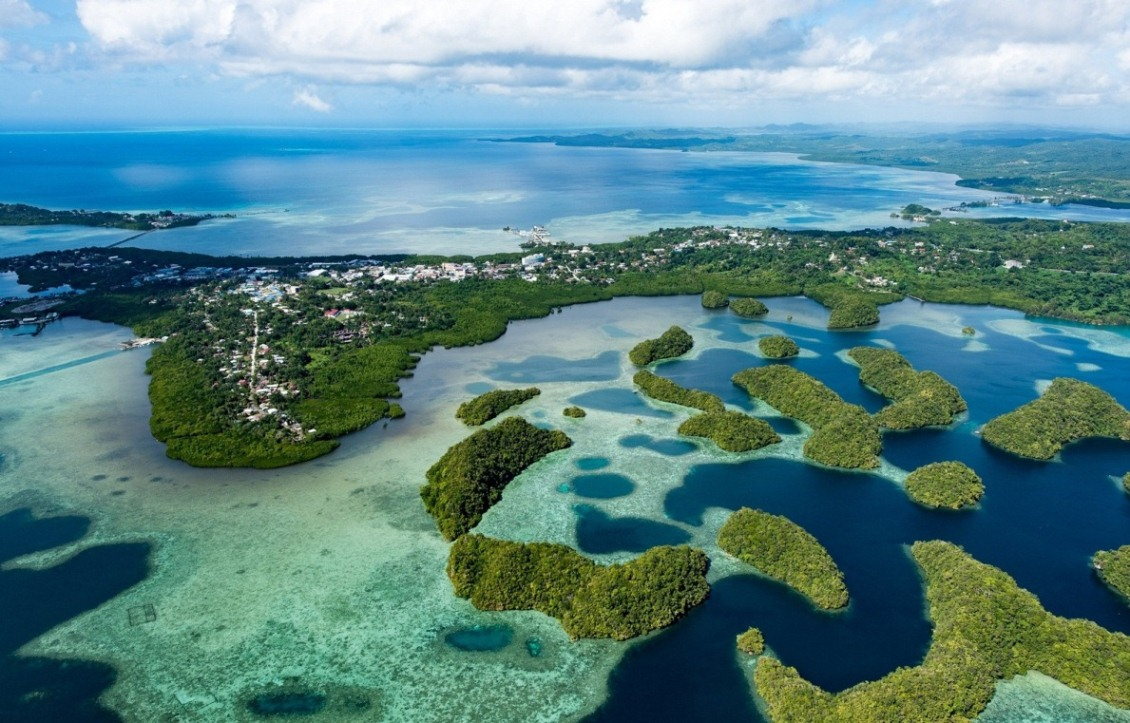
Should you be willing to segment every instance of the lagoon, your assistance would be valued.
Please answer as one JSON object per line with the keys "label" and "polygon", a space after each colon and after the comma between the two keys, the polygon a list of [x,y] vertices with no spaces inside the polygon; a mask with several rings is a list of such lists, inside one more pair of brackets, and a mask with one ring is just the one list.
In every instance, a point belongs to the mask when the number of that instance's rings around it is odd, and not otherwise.
{"label": "lagoon", "polygon": [[[309,255],[405,253],[477,254],[517,250],[521,237],[502,230],[547,226],[554,238],[578,244],[617,241],[658,228],[708,224],[832,230],[909,225],[889,215],[914,202],[937,208],[991,199],[994,194],[956,187],[953,175],[845,164],[818,163],[779,153],[695,152],[607,148],[571,148],[540,144],[490,142],[493,133],[280,129],[223,129],[137,132],[65,133],[0,133],[0,200],[61,209],[235,213],[235,219],[218,219],[193,227],[146,234],[128,243],[141,247],[222,255]],[[68,227],[0,228],[0,257],[118,242],[134,236],[135,232]],[[971,209],[964,217],[1009,215],[1080,220],[1130,221],[1130,210],[1025,205]]]}
{"label": "lagoon", "polygon": [[[1079,376],[1130,405],[1130,378],[1125,373],[1130,331],[1029,319],[1009,310],[905,302],[885,307],[879,327],[858,332],[828,332],[825,309],[804,298],[766,299],[771,313],[756,321],[702,308],[697,297],[616,300],[570,307],[545,319],[517,322],[494,344],[428,353],[403,387],[406,418],[352,435],[331,456],[284,470],[197,470],[167,459],[148,433],[143,349],[50,370],[19,354],[4,376],[41,371],[0,387],[0,512],[28,508],[39,518],[88,517],[86,537],[13,558],[10,568],[51,570],[83,550],[147,544],[148,575],[24,645],[20,655],[96,661],[118,672],[102,703],[128,720],[153,720],[174,711],[185,720],[253,720],[248,700],[295,690],[328,702],[311,720],[424,720],[467,720],[488,709],[492,720],[761,720],[749,683],[749,662],[735,654],[733,636],[754,624],[777,656],[831,691],[918,661],[930,639],[920,582],[904,546],[917,539],[948,539],[1010,574],[1056,615],[1091,618],[1108,629],[1130,633],[1130,611],[1087,567],[1091,553],[1126,543],[1130,502],[1117,481],[1130,466],[1130,446],[1109,440],[1071,445],[1056,462],[1038,463],[1013,458],[983,445],[974,432],[986,420],[1033,398],[1055,376]],[[417,498],[428,465],[467,433],[452,412],[476,387],[535,377],[543,393],[517,412],[568,432],[575,446],[538,463],[513,483],[478,527],[487,536],[568,543],[603,562],[628,560],[650,545],[691,542],[712,558],[712,597],[678,625],[634,643],[568,640],[554,621],[536,613],[485,613],[454,597],[444,572],[447,548]],[[781,332],[794,338],[805,353],[790,362],[871,411],[885,402],[862,386],[841,352],[859,344],[893,345],[917,368],[934,370],[958,386],[970,412],[951,429],[885,434],[884,463],[877,473],[847,473],[801,462],[802,429],[748,399],[728,381],[737,369],[769,363],[755,354],[757,337]],[[713,541],[729,510],[745,505],[788,516],[818,537],[843,569],[853,602],[843,614],[818,613],[800,597],[723,555]],[[645,400],[633,390],[627,350],[674,323],[690,331],[697,344],[688,357],[658,366],[661,376],[718,394],[729,404],[771,420],[786,440],[745,456],[723,453],[706,441],[680,439],[674,431],[690,411]],[[976,510],[954,513],[919,508],[899,486],[906,471],[942,459],[961,459],[982,475],[987,493]],[[35,337],[4,338],[5,348],[35,349],[59,361],[87,359],[92,341],[105,344],[127,331],[68,319]],[[1094,721],[1095,701],[1022,680],[1008,688],[992,721],[1038,698],[1063,715]],[[448,636],[457,630],[512,630],[510,644],[453,646]],[[617,494],[577,494],[576,479],[615,485]],[[156,619],[130,626],[130,611],[152,604]],[[588,417],[574,421],[559,414],[569,404],[587,406]],[[537,657],[518,642],[539,640]],[[364,701],[355,712],[334,701]],[[1099,704],[1111,721],[1125,716]]]}

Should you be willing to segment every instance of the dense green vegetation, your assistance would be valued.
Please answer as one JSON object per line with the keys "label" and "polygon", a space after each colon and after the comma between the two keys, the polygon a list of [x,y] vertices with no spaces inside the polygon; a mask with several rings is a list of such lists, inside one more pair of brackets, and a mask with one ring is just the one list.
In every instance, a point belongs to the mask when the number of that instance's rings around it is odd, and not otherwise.
{"label": "dense green vegetation", "polygon": [[744,632],[736,636],[736,645],[739,651],[754,656],[763,654],[765,649],[764,639],[763,635],[759,629],[755,627],[751,627]]}
{"label": "dense green vegetation", "polygon": [[724,410],[722,411],[711,411],[693,416],[682,423],[678,429],[679,435],[708,438],[725,451],[738,453],[747,452],[780,442],[780,438],[768,423],[763,420],[735,411]]}
{"label": "dense green vegetation", "polygon": [[435,519],[440,532],[448,541],[459,537],[477,524],[485,512],[499,500],[506,485],[532,464],[552,452],[569,447],[572,441],[561,431],[540,429],[518,417],[508,417],[492,428],[481,429],[450,448],[427,472],[427,484],[420,490],[425,508]]}
{"label": "dense green vegetation", "polygon": [[1019,456],[1042,460],[1051,459],[1065,444],[1088,437],[1111,437],[1130,441],[1130,413],[1106,392],[1093,385],[1071,378],[1056,378],[1041,397],[987,423],[982,430],[982,440]]}
{"label": "dense green vegetation", "polygon": [[732,300],[729,305],[731,311],[740,316],[747,318],[753,318],[762,316],[768,313],[768,309],[765,304],[756,298],[748,297],[741,297]]}
{"label": "dense green vegetation", "polygon": [[849,597],[842,573],[824,547],[808,532],[788,518],[749,508],[742,508],[729,517],[717,535],[719,547],[726,552],[751,565],[767,576],[784,583],[809,599],[820,608],[827,610],[843,608],[848,604]]}
{"label": "dense green vegetation", "polygon": [[[1033,314],[1094,323],[1130,323],[1130,224],[1096,224],[1008,219],[976,222],[958,218],[911,229],[874,229],[846,232],[698,228],[663,229],[619,243],[562,250],[554,246],[541,249],[547,259],[533,284],[510,272],[520,253],[479,257],[329,257],[315,261],[334,278],[309,276],[314,259],[216,257],[124,247],[65,250],[0,260],[0,270],[16,271],[21,282],[42,288],[68,284],[87,293],[67,298],[57,311],[129,325],[141,336],[179,335],[185,339],[184,357],[204,364],[211,391],[214,436],[194,439],[200,451],[183,457],[210,459],[213,464],[277,464],[277,445],[298,445],[301,460],[316,448],[327,452],[333,445],[311,445],[396,414],[397,376],[389,377],[383,393],[356,395],[336,384],[334,394],[310,394],[321,378],[358,348],[391,346],[415,355],[434,347],[479,344],[501,336],[510,320],[542,317],[563,306],[632,295],[701,294],[707,289],[741,298],[805,293],[832,309],[851,299],[861,300],[871,318],[872,306],[910,295],[930,301],[1001,305]],[[460,281],[389,281],[353,270],[380,263],[397,271],[447,261],[477,264],[479,273]],[[252,338],[270,348],[265,391],[252,401],[245,386],[257,378],[248,365]],[[245,455],[246,437],[263,439],[250,446],[273,451]],[[251,408],[253,401],[278,411],[267,419]],[[845,327],[868,321],[849,313]],[[257,295],[275,287],[274,300]],[[10,304],[0,315],[19,316]],[[175,407],[173,396],[159,397]]]}
{"label": "dense green vegetation", "polygon": [[933,641],[921,665],[899,669],[877,681],[862,683],[837,694],[829,693],[802,679],[797,671],[773,659],[760,658],[754,677],[757,689],[768,706],[768,716],[776,723],[830,723],[888,721],[968,721],[979,714],[993,695],[996,682],[1035,670],[1119,708],[1130,706],[1130,637],[1108,631],[1088,620],[1058,618],[1045,611],[1035,596],[1019,587],[1005,572],[976,561],[950,542],[915,542],[911,551],[926,579],[926,596],[934,626]]}
{"label": "dense green vegetation", "polygon": [[672,326],[658,338],[646,340],[636,345],[629,353],[629,359],[637,366],[646,366],[653,362],[677,357],[689,351],[693,346],[693,339],[688,333],[678,326]]}
{"label": "dense green vegetation", "polygon": [[641,370],[633,376],[633,382],[648,396],[657,400],[697,409],[708,412],[723,412],[725,408],[721,399],[715,395],[705,391],[688,389],[666,378],[657,375],[647,370]]}
{"label": "dense green vegetation", "polygon": [[802,448],[806,457],[829,466],[870,469],[879,466],[878,456],[882,448],[882,438],[877,424],[861,406],[845,403],[834,391],[810,376],[786,365],[773,365],[765,367],[746,369],[734,375],[732,381],[752,396],[763,400],[786,415],[796,418],[814,429],[814,433]]}
{"label": "dense green vegetation", "polygon": [[578,406],[568,406],[563,411],[563,415],[567,417],[578,419],[583,418],[587,416],[585,410]]}
{"label": "dense green vegetation", "polygon": [[1125,545],[1115,550],[1097,552],[1093,558],[1093,567],[1099,576],[1109,587],[1115,591],[1126,601],[1130,604],[1130,545]]}
{"label": "dense green vegetation", "polygon": [[794,357],[798,355],[800,350],[798,345],[789,337],[782,335],[771,335],[773,336],[762,337],[758,343],[758,348],[763,355],[769,358],[777,359]]}
{"label": "dense green vegetation", "polygon": [[1128,494],[1130,494],[1130,473],[1126,473],[1122,479],[1122,483],[1124,491]]}
{"label": "dense green vegetation", "polygon": [[[166,444],[166,455],[202,467],[246,467],[273,468],[309,460],[327,453],[337,446],[337,441],[307,437],[299,441],[256,433],[254,422],[246,422],[233,430],[226,422],[224,402],[218,396],[206,369],[187,356],[184,340],[175,338],[155,349],[145,367],[150,376],[149,395],[152,405],[150,428],[154,438]],[[390,411],[387,402],[380,400],[385,406],[382,412]]]}
{"label": "dense green vegetation", "polygon": [[194,216],[174,213],[168,210],[152,213],[131,214],[99,211],[75,210],[50,210],[23,204],[10,204],[0,203],[0,226],[65,225],[115,228],[142,231],[195,225],[214,216],[208,215]]}
{"label": "dense green vegetation", "polygon": [[701,297],[701,304],[704,308],[711,309],[719,309],[727,307],[730,302],[727,295],[715,290],[706,290]]}
{"label": "dense green vegetation", "polygon": [[836,282],[805,286],[805,295],[815,300],[831,310],[827,327],[834,330],[844,330],[874,325],[880,320],[878,305],[892,303],[902,299],[901,295],[889,292],[862,291]]}
{"label": "dense green vegetation", "polygon": [[926,465],[911,472],[905,480],[905,488],[908,494],[915,502],[933,508],[959,509],[963,507],[976,504],[984,494],[984,485],[979,476],[970,468],[961,462],[953,461],[945,461]]}
{"label": "dense green vegetation", "polygon": [[876,422],[883,428],[904,430],[936,425],[947,425],[953,422],[956,415],[967,410],[967,404],[954,386],[932,371],[917,372],[903,356],[894,350],[860,346],[849,350],[848,354],[860,367],[860,381],[894,402],[875,415]]}
{"label": "dense green vegetation", "polygon": [[558,619],[572,638],[607,638],[625,640],[674,623],[708,596],[710,590],[705,578],[709,562],[704,552],[688,547],[655,547],[625,565],[599,566],[565,545],[542,543],[516,543],[471,534],[460,537],[451,547],[447,570],[456,594],[483,610],[536,610]]}
{"label": "dense green vegetation", "polygon": [[460,405],[456,411],[455,416],[469,426],[478,426],[496,417],[500,414],[540,394],[540,389],[533,387],[521,389],[511,390],[492,390]]}

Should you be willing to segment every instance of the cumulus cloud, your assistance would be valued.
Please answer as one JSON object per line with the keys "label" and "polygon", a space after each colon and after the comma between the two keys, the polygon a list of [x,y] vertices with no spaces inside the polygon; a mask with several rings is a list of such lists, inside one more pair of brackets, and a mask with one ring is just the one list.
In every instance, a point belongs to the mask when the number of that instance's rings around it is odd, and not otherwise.
{"label": "cumulus cloud", "polygon": [[[285,76],[313,83],[392,85],[521,94],[591,95],[672,101],[744,93],[749,98],[877,97],[1011,103],[1023,97],[1050,105],[1129,96],[1130,3],[1123,0],[994,0],[990,2],[952,2],[940,0],[874,0],[844,4],[820,0],[577,0],[564,3],[539,3],[526,0],[462,0],[457,4],[416,0],[83,0],[77,0],[77,14],[99,51],[115,61],[141,65],[182,61],[211,64],[219,72],[251,78]],[[295,93],[294,103],[325,112],[329,106],[308,88]],[[0,0],[0,7],[26,7],[26,0]]]}
{"label": "cumulus cloud", "polygon": [[320,97],[317,94],[312,88],[304,88],[295,92],[292,101],[294,105],[302,106],[321,113],[327,113],[332,110],[332,106]]}
{"label": "cumulus cloud", "polygon": [[33,9],[25,0],[0,0],[0,29],[6,28],[27,27],[47,23],[48,19],[46,15]]}

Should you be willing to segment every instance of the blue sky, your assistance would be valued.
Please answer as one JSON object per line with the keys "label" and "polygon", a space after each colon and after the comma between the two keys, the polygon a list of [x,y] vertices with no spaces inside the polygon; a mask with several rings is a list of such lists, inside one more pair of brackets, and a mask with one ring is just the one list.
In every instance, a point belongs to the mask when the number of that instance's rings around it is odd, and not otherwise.
{"label": "blue sky", "polygon": [[572,0],[462,0],[451,2],[344,0],[0,0],[0,126],[27,128],[67,126],[328,125],[398,127],[686,126],[756,126],[769,123],[873,122],[1032,123],[1130,130],[1130,3],[1125,0],[850,0]]}

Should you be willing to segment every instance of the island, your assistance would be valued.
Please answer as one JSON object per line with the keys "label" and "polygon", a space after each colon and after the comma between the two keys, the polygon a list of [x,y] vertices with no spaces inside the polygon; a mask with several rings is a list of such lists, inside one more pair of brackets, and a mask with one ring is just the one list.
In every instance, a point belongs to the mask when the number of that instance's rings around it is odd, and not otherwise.
{"label": "island", "polygon": [[763,654],[765,650],[764,636],[759,629],[755,627],[751,627],[744,632],[736,636],[736,645],[739,651],[751,656],[757,656]]}
{"label": "island", "polygon": [[573,443],[565,433],[557,430],[542,430],[519,417],[507,417],[493,427],[479,430],[447,450],[426,473],[427,481],[420,493],[426,510],[435,518],[438,529],[445,539],[454,540],[475,526],[489,508],[498,502],[506,485],[531,465],[552,452],[567,448]]}
{"label": "island", "polygon": [[957,389],[939,375],[931,371],[917,372],[898,351],[874,347],[860,346],[848,350],[848,356],[860,366],[860,382],[894,402],[874,415],[875,420],[882,428],[901,430],[916,429],[928,426],[942,426],[951,424],[957,415],[967,410],[967,404]]}
{"label": "island", "polygon": [[[68,286],[76,291],[43,299],[61,316],[73,315],[130,326],[139,337],[167,341],[152,348],[150,393],[154,437],[166,443],[168,455],[194,465],[271,467],[302,462],[334,450],[341,435],[401,415],[398,380],[410,375],[416,359],[432,348],[481,344],[502,336],[511,320],[543,317],[564,306],[621,297],[704,293],[708,288],[762,306],[754,297],[805,294],[831,308],[858,297],[868,308],[867,322],[878,305],[910,295],[927,301],[1000,305],[1032,314],[1095,324],[1130,324],[1130,277],[1125,272],[1124,249],[1130,246],[1130,225],[1008,219],[989,221],[949,219],[911,229],[872,229],[844,232],[708,227],[663,229],[618,243],[580,246],[544,241],[536,248],[546,262],[528,271],[521,263],[523,253],[446,257],[393,255],[292,258],[217,257],[128,247],[73,249],[0,259],[0,272],[13,272],[34,290]],[[19,324],[25,301],[0,300],[0,324]],[[636,356],[648,365],[656,339]]]}
{"label": "island", "polygon": [[724,410],[722,411],[711,411],[693,416],[682,423],[677,430],[680,435],[711,439],[721,450],[737,453],[752,451],[782,441],[766,421],[736,411]]}
{"label": "island", "polygon": [[[0,203],[0,226],[67,225],[112,228],[145,232],[161,229],[192,226],[217,217],[211,214],[197,215],[178,213],[168,210],[151,213],[124,213],[88,210],[50,210],[19,203],[14,204]],[[234,217],[228,214],[227,218]]]}
{"label": "island", "polygon": [[898,669],[880,680],[861,683],[834,695],[802,679],[797,670],[769,657],[760,657],[753,677],[758,693],[766,703],[768,716],[776,723],[811,723],[815,721],[934,721],[971,720],[978,715],[993,696],[997,682],[1035,670],[1119,708],[1130,708],[1130,637],[1105,630],[1089,620],[1060,618],[1045,611],[1035,596],[1017,586],[1014,580],[999,569],[980,563],[951,542],[915,542],[910,550],[925,579],[927,604],[935,628],[932,642],[921,665]]}
{"label": "island", "polygon": [[512,390],[492,390],[460,405],[456,411],[455,416],[469,426],[479,426],[496,417],[506,411],[540,394],[540,390],[536,387]]}
{"label": "island", "polygon": [[1128,494],[1130,494],[1130,471],[1123,476],[1122,480],[1122,484],[1124,491]]}
{"label": "island", "polygon": [[1050,460],[1067,444],[1088,437],[1107,437],[1130,441],[1130,413],[1109,394],[1095,386],[1079,380],[1068,378],[1056,378],[1041,397],[987,423],[981,431],[983,441],[1016,455],[1038,460]]}
{"label": "island", "polygon": [[980,477],[969,466],[957,461],[946,461],[925,465],[911,472],[905,480],[905,488],[908,495],[912,500],[927,507],[956,510],[976,504],[984,494],[984,485]]}
{"label": "island", "polygon": [[629,359],[637,366],[646,366],[654,362],[673,358],[683,355],[693,347],[693,338],[684,330],[677,326],[672,326],[658,338],[645,340],[633,347],[629,353]]}
{"label": "island", "polygon": [[586,417],[587,415],[586,411],[582,408],[574,405],[564,408],[562,414],[567,417],[578,419]]}
{"label": "island", "polygon": [[849,597],[842,573],[824,547],[808,532],[788,518],[749,508],[741,508],[727,519],[718,534],[718,544],[723,551],[754,567],[767,576],[784,583],[824,610],[835,610],[847,606]]}
{"label": "island", "polygon": [[774,359],[781,359],[794,357],[798,355],[800,350],[798,345],[792,339],[787,336],[781,335],[772,335],[760,338],[758,344],[759,351],[766,357]]}
{"label": "island", "polygon": [[813,435],[804,443],[803,452],[806,457],[822,464],[849,469],[872,469],[879,466],[878,456],[882,448],[882,438],[878,426],[872,417],[861,407],[844,402],[836,393],[814,378],[787,365],[773,365],[765,367],[745,369],[731,377],[734,384],[744,389],[750,396],[761,399],[784,414],[802,421],[814,430]]}
{"label": "island", "polygon": [[647,370],[641,370],[633,376],[633,381],[648,397],[661,401],[701,410],[707,412],[723,412],[725,408],[721,399],[717,396],[705,391],[688,389],[668,379],[659,376]]}
{"label": "island", "polygon": [[741,297],[731,301],[729,307],[732,312],[739,316],[746,318],[754,318],[762,316],[768,313],[768,307],[758,299],[750,297]]}
{"label": "island", "polygon": [[1092,566],[1099,578],[1126,602],[1130,605],[1130,545],[1125,545],[1117,549],[1109,551],[1101,551],[1095,554],[1092,560]]}
{"label": "island", "polygon": [[819,302],[830,310],[827,328],[831,330],[848,330],[876,325],[880,321],[879,305],[901,300],[901,295],[887,291],[851,289],[840,284],[830,283],[805,287],[805,295]]}
{"label": "island", "polygon": [[571,638],[606,638],[626,640],[672,624],[707,598],[710,589],[705,577],[710,563],[704,552],[685,546],[656,546],[628,563],[601,567],[565,545],[545,543],[522,543],[493,539],[477,534],[459,536],[450,549],[447,571],[457,596],[470,600],[480,610],[536,610],[559,620]]}
{"label": "island", "polygon": [[706,290],[701,297],[701,304],[704,308],[711,309],[717,309],[726,308],[730,302],[728,296],[721,292],[714,290]]}

